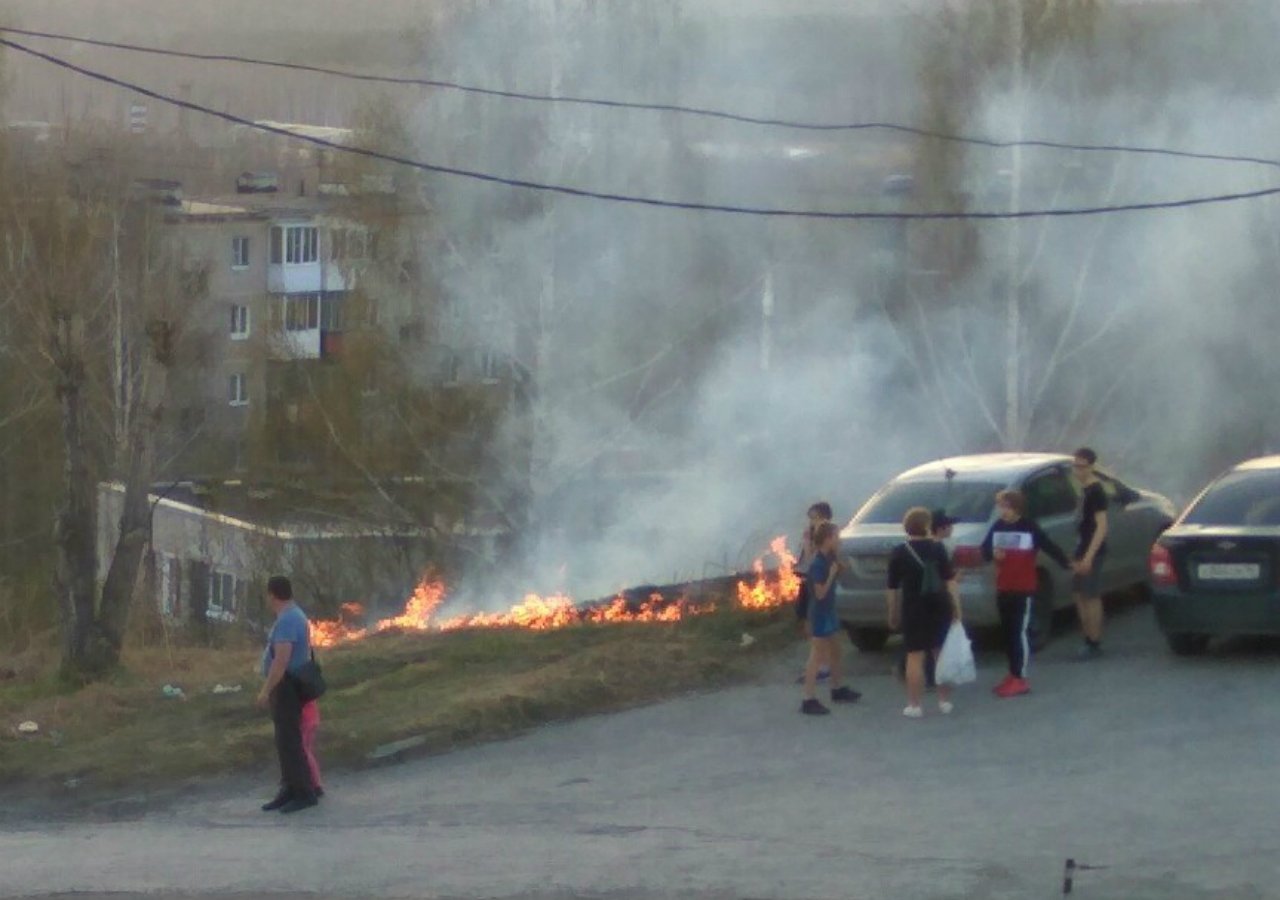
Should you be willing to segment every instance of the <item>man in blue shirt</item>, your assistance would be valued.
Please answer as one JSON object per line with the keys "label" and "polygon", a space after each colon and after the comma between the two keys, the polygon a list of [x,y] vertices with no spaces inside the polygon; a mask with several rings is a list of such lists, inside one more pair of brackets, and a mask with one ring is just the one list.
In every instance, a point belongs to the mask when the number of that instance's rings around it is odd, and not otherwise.
{"label": "man in blue shirt", "polygon": [[303,703],[296,680],[292,677],[310,658],[309,621],[293,599],[292,583],[285,576],[272,576],[267,585],[268,602],[276,616],[263,656],[262,667],[265,680],[257,699],[259,706],[270,709],[274,727],[275,741],[281,774],[281,786],[278,795],[263,807],[264,811],[296,812],[316,805],[318,800],[304,749],[301,720]]}

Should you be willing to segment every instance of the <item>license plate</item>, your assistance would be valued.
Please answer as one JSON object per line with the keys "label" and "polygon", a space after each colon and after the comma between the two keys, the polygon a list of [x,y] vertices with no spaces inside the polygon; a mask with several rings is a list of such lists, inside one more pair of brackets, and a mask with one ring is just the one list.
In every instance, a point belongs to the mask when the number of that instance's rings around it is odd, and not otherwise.
{"label": "license plate", "polygon": [[1261,565],[1256,563],[1203,563],[1198,565],[1197,572],[1198,578],[1202,580],[1241,581],[1258,580],[1261,575]]}

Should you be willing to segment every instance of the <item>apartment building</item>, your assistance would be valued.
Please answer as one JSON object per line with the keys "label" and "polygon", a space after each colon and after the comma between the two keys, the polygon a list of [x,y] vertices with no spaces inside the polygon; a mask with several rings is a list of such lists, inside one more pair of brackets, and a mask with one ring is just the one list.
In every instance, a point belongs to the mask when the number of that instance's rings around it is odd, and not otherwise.
{"label": "apartment building", "polygon": [[[375,271],[373,256],[381,235],[351,212],[353,201],[339,194],[309,194],[304,182],[293,192],[282,191],[277,176],[268,173],[240,175],[234,193],[188,199],[174,183],[162,199],[175,249],[189,269],[202,273],[203,297],[179,324],[195,357],[173,374],[177,438],[188,443],[178,465],[184,475],[238,472],[249,467],[249,438],[266,413],[268,398],[298,370],[337,358],[342,352],[344,335],[352,328],[395,330],[421,320],[428,303],[419,284],[391,285]],[[397,215],[412,217],[412,211],[399,209]],[[389,197],[383,207],[398,203]]]}

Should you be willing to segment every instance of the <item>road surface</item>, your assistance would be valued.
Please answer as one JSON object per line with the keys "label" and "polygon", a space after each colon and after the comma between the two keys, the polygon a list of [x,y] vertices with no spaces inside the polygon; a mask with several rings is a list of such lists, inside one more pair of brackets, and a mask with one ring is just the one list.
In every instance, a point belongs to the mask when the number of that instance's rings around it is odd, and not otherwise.
{"label": "road surface", "polygon": [[747,686],[540,730],[515,740],[380,770],[333,775],[323,807],[291,818],[257,811],[269,785],[231,782],[128,821],[6,824],[0,832],[0,897],[93,893],[208,896],[408,897],[648,900],[652,898],[1028,898],[1061,896],[1064,859],[1102,868],[1078,872],[1074,896],[1085,898],[1280,898],[1280,707],[1275,644],[1235,642],[1194,661],[1168,655],[1145,606],[1118,615],[1103,661],[1076,664],[1074,635],[1059,638],[1035,664],[1029,697],[999,702],[986,689],[1001,673],[997,656],[981,658],[981,684],[962,690],[954,716],[904,720],[901,691],[880,655],[855,660],[864,701],[824,719],[801,718],[789,661]]}

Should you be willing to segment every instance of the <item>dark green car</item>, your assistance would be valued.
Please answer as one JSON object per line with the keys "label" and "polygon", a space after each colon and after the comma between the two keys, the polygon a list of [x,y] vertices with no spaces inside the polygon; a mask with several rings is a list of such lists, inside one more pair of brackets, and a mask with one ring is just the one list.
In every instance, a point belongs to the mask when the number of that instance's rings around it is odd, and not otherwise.
{"label": "dark green car", "polygon": [[1210,483],[1154,545],[1149,559],[1150,581],[1158,623],[1174,653],[1189,655],[1204,652],[1212,638],[1234,635],[1280,635],[1280,455],[1243,462]]}

